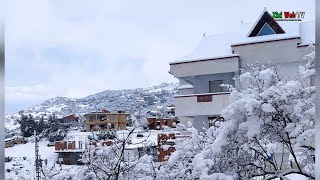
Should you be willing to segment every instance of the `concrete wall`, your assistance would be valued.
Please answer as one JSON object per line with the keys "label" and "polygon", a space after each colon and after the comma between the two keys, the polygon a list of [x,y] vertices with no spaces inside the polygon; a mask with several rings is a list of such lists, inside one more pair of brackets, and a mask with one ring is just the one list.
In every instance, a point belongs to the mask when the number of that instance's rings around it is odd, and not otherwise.
{"label": "concrete wall", "polygon": [[238,71],[239,66],[239,62],[238,57],[232,57],[230,58],[221,59],[217,59],[202,61],[198,61],[179,64],[170,64],[170,72],[177,78],[179,78],[189,76],[205,75],[209,74],[218,73],[235,72]]}
{"label": "concrete wall", "polygon": [[179,95],[193,94],[194,91],[193,88],[189,88],[191,89],[179,89],[177,93]]}
{"label": "concrete wall", "polygon": [[[235,83],[236,82],[232,79],[235,77],[235,73],[233,72],[229,72],[231,73],[227,73],[213,74],[209,75],[195,76],[193,79],[193,83],[194,89],[193,87],[194,94],[209,93],[209,81],[218,80],[223,80],[224,85],[225,84],[229,84],[234,85]],[[228,91],[225,89],[224,87],[224,91]]]}
{"label": "concrete wall", "polygon": [[183,124],[186,128],[188,128],[188,124],[189,120],[193,125],[194,120],[193,117],[191,117],[179,116],[178,119],[182,125]]}
{"label": "concrete wall", "polygon": [[174,100],[174,102],[176,106],[175,110],[175,114],[177,117],[184,116],[189,116],[191,117],[199,115],[217,115],[221,113],[221,111],[229,105],[229,93],[220,93],[216,94],[209,94],[205,96],[210,96],[212,97],[212,101],[208,102],[198,102],[198,97],[197,95],[185,96],[176,96]]}
{"label": "concrete wall", "polygon": [[79,158],[80,160],[80,153],[72,152],[73,153],[66,152],[62,152],[58,154],[58,159],[62,159],[62,163],[64,164],[71,165],[76,165],[78,161]]}
{"label": "concrete wall", "polygon": [[306,52],[306,47],[297,47],[297,44],[301,41],[298,39],[293,39],[289,40],[276,41],[261,43],[252,44],[237,46],[233,46],[232,49],[234,52],[240,55],[240,66],[245,68],[248,64],[252,64],[257,61],[261,64],[278,64],[292,62],[303,61],[303,57]]}
{"label": "concrete wall", "polygon": [[[297,43],[301,40],[297,39],[292,39],[290,40],[276,41],[238,46],[231,47],[235,53],[240,54],[240,66],[242,69],[242,73],[249,71],[248,64],[255,64],[258,62],[268,67],[277,66],[280,74],[285,81],[292,80],[300,80],[299,73],[299,65],[306,65],[306,61],[302,59],[308,52],[306,45],[302,47],[297,47]],[[305,80],[306,83],[309,84],[311,80]]]}
{"label": "concrete wall", "polygon": [[209,127],[209,123],[208,116],[194,116],[194,118],[193,127],[197,129],[198,131],[205,132]]}

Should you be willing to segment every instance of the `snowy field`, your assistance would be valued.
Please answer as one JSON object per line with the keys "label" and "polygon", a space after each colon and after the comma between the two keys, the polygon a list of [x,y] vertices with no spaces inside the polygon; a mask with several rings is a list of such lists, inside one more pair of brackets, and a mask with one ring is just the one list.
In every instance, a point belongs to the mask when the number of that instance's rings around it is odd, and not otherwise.
{"label": "snowy field", "polygon": [[[35,145],[32,141],[27,142],[29,143],[16,145],[12,147],[5,148],[5,156],[8,157],[9,156],[13,158],[11,162],[5,162],[6,179],[11,180],[32,180],[35,176],[35,168],[34,164],[35,158]],[[59,164],[56,164],[58,154],[54,152],[54,146],[48,147],[47,145],[50,141],[39,141],[39,153],[42,159],[47,161],[47,165],[43,167],[45,172],[46,176],[52,175],[60,170]],[[128,148],[136,148],[144,144],[157,144],[157,135],[163,131],[151,131],[135,130],[133,134],[129,138],[132,142],[132,144],[128,145]],[[62,170],[59,174],[47,179],[60,180],[76,180],[81,179],[84,177],[82,173],[80,173],[85,171],[86,166],[70,165],[62,165]],[[65,139],[72,140],[86,140],[88,135],[92,135],[92,132],[69,131]],[[118,131],[117,135],[119,139],[126,138],[129,133],[128,129],[123,131]],[[143,134],[143,137],[137,137],[137,134]]]}
{"label": "snowy field", "polygon": [[[11,180],[30,180],[34,178],[35,174],[35,168],[34,164],[35,158],[35,143],[29,142],[25,144],[16,145],[9,148],[5,148],[5,157],[9,156],[13,158],[11,162],[5,162],[6,179]],[[40,141],[39,144],[39,154],[43,160],[47,159],[47,165],[43,167],[45,175],[49,177],[54,174],[60,170],[59,164],[56,164],[57,156],[58,154],[54,153],[54,147],[47,147],[48,141]],[[66,165],[62,165],[62,169],[59,174],[47,179],[62,180],[66,179],[73,180],[80,179],[84,176],[78,171],[83,172],[82,168],[86,168],[86,166]],[[9,168],[10,172],[7,172]]]}

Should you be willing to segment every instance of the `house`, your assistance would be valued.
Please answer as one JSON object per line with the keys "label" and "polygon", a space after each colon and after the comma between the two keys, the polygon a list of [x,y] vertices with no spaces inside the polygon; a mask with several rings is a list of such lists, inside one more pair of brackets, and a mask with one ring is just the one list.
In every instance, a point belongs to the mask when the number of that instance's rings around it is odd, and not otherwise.
{"label": "house", "polygon": [[75,114],[71,114],[66,116],[65,116],[61,118],[59,118],[60,124],[64,126],[66,125],[66,126],[70,127],[74,127],[78,126],[79,122],[79,116],[78,118]]}
{"label": "house", "polygon": [[79,117],[75,116],[75,114],[71,114],[71,115],[64,116],[62,119],[62,122],[65,123],[70,123],[75,124],[73,123],[78,123]]}
{"label": "house", "polygon": [[100,112],[92,112],[84,115],[85,119],[86,130],[87,132],[99,130],[121,130],[125,129],[128,124],[128,120],[129,114],[128,114],[123,111],[119,111],[116,113],[112,113],[108,111],[104,110]]}
{"label": "house", "polygon": [[163,126],[167,126],[172,128],[173,126],[173,124],[174,120],[172,119],[167,118],[163,118],[149,117],[148,120],[148,128],[154,130],[158,130],[163,129]]}
{"label": "house", "polygon": [[[255,23],[241,23],[239,29],[235,29],[234,32],[208,36],[204,36],[198,45],[192,53],[176,61],[170,63],[170,68],[169,73],[179,80],[178,95],[174,97],[175,111],[175,116],[185,125],[189,120],[197,130],[202,131],[215,124],[215,121],[222,121],[223,117],[220,116],[223,109],[228,106],[230,93],[228,89],[219,85],[224,84],[230,84],[237,88],[240,88],[238,76],[243,73],[249,71],[249,65],[257,62],[266,66],[277,66],[281,75],[288,79],[293,79],[298,78],[299,66],[307,64],[303,57],[309,52],[307,48],[309,44],[315,43],[315,21],[276,21],[265,8]],[[314,83],[314,78],[310,78],[310,84]]]}
{"label": "house", "polygon": [[124,150],[124,160],[126,161],[130,161],[130,159],[135,158],[140,158],[146,155],[152,156],[154,161],[157,161],[157,154],[158,156],[157,146],[155,145],[149,145],[141,144],[133,145],[127,144]]}
{"label": "house", "polygon": [[85,142],[81,141],[55,141],[55,153],[58,153],[58,163],[60,163],[68,165],[74,165],[78,164],[78,160],[81,158],[81,154],[84,152],[87,147],[87,145]]}

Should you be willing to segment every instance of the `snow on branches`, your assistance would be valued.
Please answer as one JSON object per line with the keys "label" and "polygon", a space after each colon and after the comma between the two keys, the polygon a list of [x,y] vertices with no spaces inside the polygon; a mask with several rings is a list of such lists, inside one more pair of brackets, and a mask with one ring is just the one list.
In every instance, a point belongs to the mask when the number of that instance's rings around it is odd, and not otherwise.
{"label": "snow on branches", "polygon": [[250,71],[243,74],[239,77],[241,89],[233,89],[230,95],[230,104],[222,113],[224,120],[219,127],[210,127],[204,136],[199,133],[194,134],[189,140],[181,144],[175,153],[173,153],[164,169],[170,178],[183,179],[249,179],[255,177],[261,177],[265,179],[269,179],[280,177],[284,179],[289,175],[301,175],[310,179],[314,179],[315,147],[315,140],[314,136],[315,126],[315,87],[304,82],[309,77],[314,76],[314,46],[310,46],[311,53],[305,56],[306,65],[300,67],[300,75],[304,78],[300,81],[296,80],[286,81],[280,75],[276,67],[267,68],[262,65],[252,66]]}

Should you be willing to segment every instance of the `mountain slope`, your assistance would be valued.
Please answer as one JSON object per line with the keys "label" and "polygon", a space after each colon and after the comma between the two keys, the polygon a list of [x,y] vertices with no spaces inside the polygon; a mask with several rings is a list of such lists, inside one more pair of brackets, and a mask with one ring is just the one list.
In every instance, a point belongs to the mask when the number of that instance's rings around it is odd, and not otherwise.
{"label": "mountain slope", "polygon": [[58,97],[47,100],[42,103],[42,104],[25,109],[13,114],[6,115],[6,120],[5,127],[10,130],[15,129],[19,127],[17,121],[20,117],[20,114],[30,114],[37,118],[41,117],[42,115],[46,116],[53,113],[58,116],[62,116],[70,114],[76,114],[81,116],[86,113],[94,111],[98,111],[102,109],[106,109],[113,112],[116,111],[125,111],[131,114],[133,114],[139,111],[141,114],[146,115],[148,111],[155,109],[158,106],[167,106],[173,103],[173,97],[176,92],[176,89],[178,84],[174,83],[162,83],[161,85],[154,86],[147,88],[127,89],[121,90],[108,90],[92,95],[82,98],[76,98]]}

